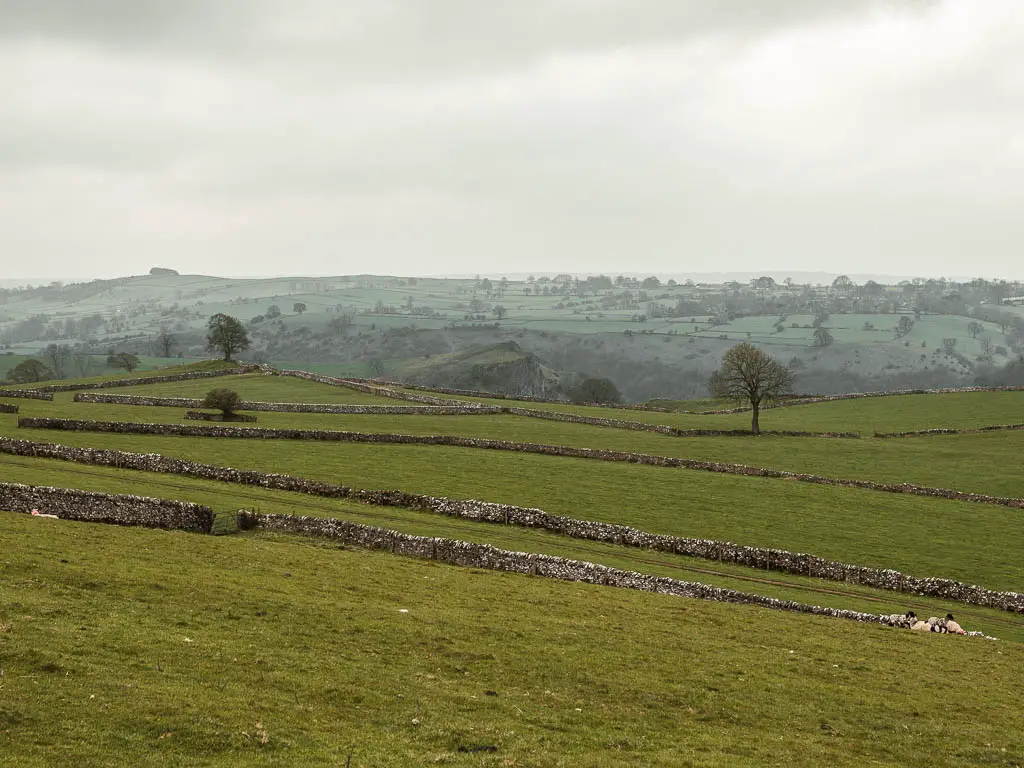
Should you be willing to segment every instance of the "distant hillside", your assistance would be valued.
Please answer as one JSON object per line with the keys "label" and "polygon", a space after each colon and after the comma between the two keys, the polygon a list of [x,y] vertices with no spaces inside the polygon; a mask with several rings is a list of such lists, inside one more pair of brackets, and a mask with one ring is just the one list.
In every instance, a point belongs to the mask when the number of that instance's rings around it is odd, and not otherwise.
{"label": "distant hillside", "polygon": [[[68,347],[75,358],[105,360],[110,352],[130,352],[145,358],[198,358],[206,355],[206,323],[217,312],[237,317],[246,327],[252,342],[246,358],[346,375],[387,377],[516,394],[544,392],[584,374],[611,378],[627,400],[699,398],[707,395],[706,382],[728,348],[742,341],[758,345],[794,370],[800,390],[824,393],[1019,382],[1024,355],[1024,309],[1013,298],[1024,295],[1024,284],[983,281],[918,280],[892,285],[843,278],[827,285],[800,284],[763,275],[748,283],[709,284],[616,275],[575,279],[572,275],[451,279],[364,275],[288,276],[255,279],[171,274],[170,267],[155,267],[158,274],[0,290],[0,351],[16,356],[39,356],[49,346]],[[517,347],[494,347],[512,341]]]}
{"label": "distant hillside", "polygon": [[403,377],[410,382],[430,386],[482,390],[507,394],[537,396],[548,394],[557,386],[559,378],[554,372],[544,366],[537,356],[523,351],[515,341],[508,341],[496,344],[476,347],[464,351],[434,357],[413,363],[405,367]]}

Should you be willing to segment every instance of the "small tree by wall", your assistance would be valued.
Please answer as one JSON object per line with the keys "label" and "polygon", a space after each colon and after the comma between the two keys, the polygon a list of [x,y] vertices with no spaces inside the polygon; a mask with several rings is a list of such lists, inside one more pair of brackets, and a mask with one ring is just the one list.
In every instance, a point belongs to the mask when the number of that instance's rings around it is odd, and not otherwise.
{"label": "small tree by wall", "polygon": [[207,393],[202,402],[202,407],[207,408],[220,409],[224,420],[229,420],[234,414],[236,408],[241,401],[240,397],[236,391],[226,388],[219,388],[211,390]]}

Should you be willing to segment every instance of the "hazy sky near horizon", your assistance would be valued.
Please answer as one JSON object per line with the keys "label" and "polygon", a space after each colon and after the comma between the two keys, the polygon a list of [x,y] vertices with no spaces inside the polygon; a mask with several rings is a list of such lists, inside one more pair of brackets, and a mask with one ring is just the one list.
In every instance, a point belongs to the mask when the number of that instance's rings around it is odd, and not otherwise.
{"label": "hazy sky near horizon", "polygon": [[93,277],[143,273],[156,264],[189,272],[229,275],[391,273],[814,271],[1024,278],[1024,3],[1019,0],[500,0],[249,0],[240,4],[207,0],[0,0],[0,278]]}

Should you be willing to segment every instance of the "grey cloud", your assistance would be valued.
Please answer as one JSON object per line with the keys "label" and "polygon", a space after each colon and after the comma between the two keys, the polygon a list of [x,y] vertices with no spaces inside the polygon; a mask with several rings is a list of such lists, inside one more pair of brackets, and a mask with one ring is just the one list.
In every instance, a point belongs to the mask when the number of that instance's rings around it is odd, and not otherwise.
{"label": "grey cloud", "polygon": [[788,268],[950,273],[966,254],[985,253],[1002,275],[1024,230],[1014,205],[1024,192],[1024,138],[1020,124],[1024,41],[1019,27],[948,16],[952,9],[978,9],[968,0],[941,3],[791,1],[655,2],[559,0],[495,3],[450,0],[375,2],[30,2],[0,1],[0,211],[0,252],[23,254],[26,267],[56,269],[88,254],[107,273],[137,271],[139,254],[193,271],[272,274],[286,257],[289,270],[325,273],[375,269],[410,273],[479,271],[484,259],[497,269],[647,270]]}
{"label": "grey cloud", "polygon": [[669,45],[712,35],[756,35],[830,18],[863,14],[876,7],[911,7],[915,0],[773,0],[769,3],[738,0],[501,0],[492,3],[475,0],[359,0],[350,3],[333,0],[214,2],[207,0],[6,0],[0,6],[0,38],[50,40],[109,49],[121,53],[191,57],[205,61],[232,60],[259,68],[281,65],[318,66],[309,76],[344,80],[362,76],[413,79],[444,73],[471,74],[517,66],[546,56],[658,44]]}

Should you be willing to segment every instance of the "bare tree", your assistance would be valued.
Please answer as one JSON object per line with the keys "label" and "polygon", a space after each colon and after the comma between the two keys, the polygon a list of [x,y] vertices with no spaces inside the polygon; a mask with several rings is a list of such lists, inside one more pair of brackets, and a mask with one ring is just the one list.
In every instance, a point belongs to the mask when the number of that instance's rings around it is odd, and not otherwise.
{"label": "bare tree", "polygon": [[67,368],[72,359],[72,350],[70,346],[65,344],[49,344],[44,350],[42,354],[43,358],[49,363],[49,367],[52,371],[55,378],[60,379],[66,378]]}
{"label": "bare tree", "polygon": [[169,330],[166,326],[162,326],[157,336],[155,341],[158,353],[161,356],[166,358],[171,357],[173,347],[176,342],[176,338]]}
{"label": "bare tree", "polygon": [[756,435],[760,433],[759,422],[759,412],[762,404],[789,392],[792,385],[793,375],[785,366],[752,345],[744,342],[728,350],[723,357],[722,367],[711,376],[708,386],[714,395],[750,405],[752,412],[751,432]]}

